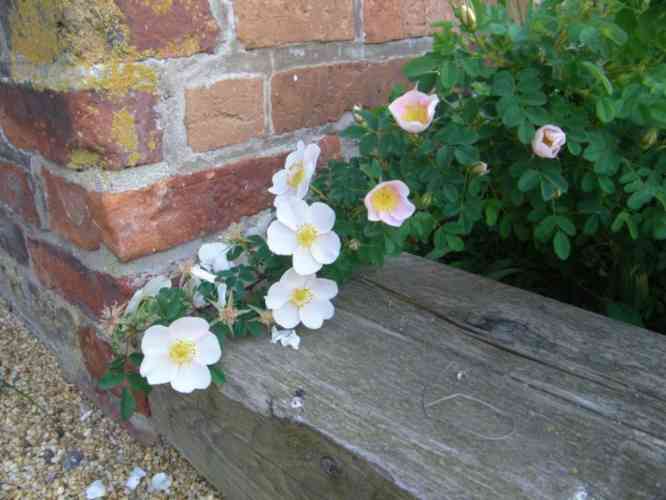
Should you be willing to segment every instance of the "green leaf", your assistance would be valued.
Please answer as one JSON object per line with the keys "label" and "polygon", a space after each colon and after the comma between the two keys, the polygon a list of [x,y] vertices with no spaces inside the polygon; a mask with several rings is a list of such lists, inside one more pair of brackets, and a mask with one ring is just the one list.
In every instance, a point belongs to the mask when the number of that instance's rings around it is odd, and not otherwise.
{"label": "green leaf", "polygon": [[526,145],[530,144],[534,136],[535,131],[533,126],[527,121],[523,121],[520,125],[518,129],[518,136],[521,143]]}
{"label": "green leaf", "polygon": [[108,390],[118,386],[122,384],[125,380],[125,373],[121,371],[111,370],[105,373],[98,381],[98,387],[103,390]]}
{"label": "green leaf", "polygon": [[524,172],[521,176],[518,182],[518,186],[519,190],[523,192],[527,192],[533,190],[539,183],[540,179],[540,175],[539,171],[533,169],[529,169]]}
{"label": "green leaf", "polygon": [[459,252],[464,250],[465,245],[463,239],[458,236],[450,234],[446,237],[448,246],[451,250]]}
{"label": "green leaf", "polygon": [[602,123],[609,123],[615,118],[616,112],[615,102],[607,97],[601,97],[596,102],[596,112],[597,116]]}
{"label": "green leaf", "polygon": [[501,96],[510,96],[514,94],[514,82],[512,74],[508,71],[500,71],[494,76],[493,81],[492,91],[494,95]]}
{"label": "green leaf", "polygon": [[128,373],[127,377],[130,387],[135,390],[143,392],[147,394],[153,389],[148,383],[145,378],[137,373]]}
{"label": "green leaf", "polygon": [[613,302],[607,303],[606,313],[610,318],[641,327],[645,327],[640,312],[631,307],[626,304]]}
{"label": "green leaf", "polygon": [[666,127],[666,101],[661,101],[654,104],[650,106],[650,115],[652,119],[659,123],[661,127]]}
{"label": "green leaf", "polygon": [[635,192],[631,195],[627,201],[627,206],[634,210],[640,210],[644,206],[650,202],[651,202],[654,197],[654,190],[648,187]]}
{"label": "green leaf", "polygon": [[458,68],[453,61],[445,61],[440,68],[440,83],[443,89],[447,91],[451,89],[462,80],[463,76]]}
{"label": "green leaf", "polygon": [[136,401],[130,390],[126,386],[122,392],[120,406],[120,411],[122,420],[129,420],[136,410]]}
{"label": "green leaf", "polygon": [[438,64],[439,59],[434,55],[429,54],[424,56],[413,59],[403,67],[403,72],[409,80],[413,80],[427,73],[434,73]]}
{"label": "green leaf", "polygon": [[209,365],[208,367],[211,374],[212,380],[215,384],[221,385],[225,383],[226,381],[225,373],[220,369],[216,366],[212,365]]}
{"label": "green leaf", "polygon": [[141,353],[135,352],[129,355],[129,360],[132,365],[138,368],[139,368],[145,356]]}
{"label": "green leaf", "polygon": [[250,321],[247,323],[247,327],[251,335],[255,337],[259,337],[263,336],[266,332],[266,327],[262,324],[256,321]]}
{"label": "green leaf", "polygon": [[607,194],[611,194],[615,192],[615,185],[612,179],[606,176],[601,175],[596,178],[601,189]]}
{"label": "green leaf", "polygon": [[571,247],[569,239],[567,235],[563,231],[558,231],[555,236],[553,240],[553,244],[554,250],[557,256],[562,260],[567,260],[570,254]]}
{"label": "green leaf", "polygon": [[604,70],[598,65],[588,61],[585,61],[580,64],[604,87],[604,88],[608,95],[613,95],[613,87],[610,81],[607,77]]}
{"label": "green leaf", "polygon": [[584,226],[583,231],[586,235],[592,236],[596,234],[599,228],[599,218],[597,215],[593,215],[588,218]]}

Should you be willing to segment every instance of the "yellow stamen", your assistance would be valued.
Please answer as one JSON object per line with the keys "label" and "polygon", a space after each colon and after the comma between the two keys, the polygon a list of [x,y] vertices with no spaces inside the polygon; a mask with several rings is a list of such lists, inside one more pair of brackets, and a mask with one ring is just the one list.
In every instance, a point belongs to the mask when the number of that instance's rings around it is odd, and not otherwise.
{"label": "yellow stamen", "polygon": [[543,142],[547,147],[552,148],[554,143],[554,140],[548,131],[544,131],[543,138]]}
{"label": "yellow stamen", "polygon": [[297,188],[303,181],[305,176],[305,170],[302,162],[299,162],[292,165],[289,169],[288,180],[287,182],[289,186],[293,188]]}
{"label": "yellow stamen", "polygon": [[403,120],[411,122],[418,122],[424,125],[428,123],[428,115],[427,108],[423,106],[419,105],[406,105],[402,116]]}
{"label": "yellow stamen", "polygon": [[371,203],[375,210],[379,212],[390,212],[396,208],[400,201],[398,193],[390,186],[384,186],[373,193],[371,197]]}
{"label": "yellow stamen", "polygon": [[298,229],[296,236],[298,245],[307,248],[311,247],[318,235],[318,231],[313,225],[309,224],[305,224]]}
{"label": "yellow stamen", "polygon": [[178,340],[172,344],[169,350],[169,356],[172,362],[179,365],[186,364],[192,362],[196,354],[197,350],[196,344],[190,340]]}
{"label": "yellow stamen", "polygon": [[309,303],[313,298],[313,293],[309,289],[305,288],[294,289],[290,301],[299,308],[300,308]]}

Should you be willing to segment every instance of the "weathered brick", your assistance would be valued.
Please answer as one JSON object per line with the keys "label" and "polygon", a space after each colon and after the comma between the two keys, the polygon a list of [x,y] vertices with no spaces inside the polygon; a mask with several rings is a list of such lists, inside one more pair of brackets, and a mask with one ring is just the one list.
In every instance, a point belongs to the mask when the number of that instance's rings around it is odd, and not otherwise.
{"label": "weathered brick", "polygon": [[104,62],[121,56],[125,60],[137,60],[149,57],[180,57],[214,50],[220,29],[211,13],[208,0],[106,0],[100,1],[82,0],[51,1],[39,0],[4,0],[0,5],[0,21],[3,25],[10,41],[11,57],[14,62],[49,64],[60,61],[89,64]]}
{"label": "weathered brick", "polygon": [[101,237],[99,230],[93,220],[88,205],[88,192],[78,184],[72,183],[59,176],[53,174],[46,169],[42,169],[42,176],[44,182],[49,224],[50,229],[81,248],[88,250],[95,250],[100,247]]}
{"label": "weathered brick", "polygon": [[20,86],[0,84],[0,124],[8,138],[18,148],[37,151],[50,160],[75,167],[97,165],[111,169],[115,169],[160,161],[162,157],[161,149],[162,133],[157,124],[158,116],[155,107],[158,97],[148,92],[132,91],[119,95],[115,93],[91,91],[58,92],[51,90],[42,91]]}
{"label": "weathered brick", "polygon": [[222,80],[208,87],[190,89],[186,90],[186,124],[188,135],[188,141],[193,150],[198,152],[207,151],[229,145],[245,142],[251,138],[261,135],[265,132],[263,79],[257,78]]}
{"label": "weathered brick", "polygon": [[160,0],[156,1],[114,0],[123,13],[125,21],[129,28],[130,37],[129,44],[142,52],[152,53],[162,57],[181,57],[200,52],[210,52],[214,50],[219,32],[219,26],[211,13],[208,0]]}
{"label": "weathered brick", "polygon": [[277,73],[272,77],[272,115],[275,132],[282,133],[298,129],[314,127],[330,122],[337,121],[345,111],[351,110],[355,104],[374,106],[385,104],[391,88],[398,83],[406,83],[401,70],[407,59],[395,59],[388,62],[380,63],[356,62],[295,69]]}
{"label": "weathered brick", "polygon": [[[112,349],[109,343],[99,337],[93,327],[85,327],[78,330],[79,345],[86,368],[95,382],[96,382],[106,373],[108,365],[114,357]],[[150,407],[145,393],[137,391],[132,391],[137,403],[137,411],[147,416],[150,416]],[[122,385],[112,391],[113,394],[120,397],[122,390]],[[136,368],[132,367],[130,370],[136,372]],[[97,388],[96,392],[104,392]]]}
{"label": "weathered brick", "polygon": [[453,15],[449,2],[445,0],[364,0],[364,21],[365,41],[371,43],[378,43],[406,38],[426,36],[433,33],[432,23],[442,20],[452,19]]}
{"label": "weathered brick", "polygon": [[[123,192],[90,192],[89,196],[92,215],[101,231],[103,241],[120,260],[126,261],[163,250],[225,228],[242,217],[255,214],[271,205],[273,196],[267,192],[273,173],[283,166],[285,155],[243,160],[217,169],[168,178],[141,189]],[[321,163],[339,153],[339,140],[335,137],[324,139],[321,145],[323,152]]]}
{"label": "weathered brick", "polygon": [[29,258],[25,238],[22,229],[8,218],[8,214],[0,209],[0,249],[4,250],[9,255],[20,264],[27,265]]}
{"label": "weathered brick", "polygon": [[353,0],[277,0],[235,0],[234,5],[237,22],[238,39],[248,48],[279,46],[284,44],[318,41],[350,40],[354,38],[354,25]]}
{"label": "weathered brick", "polygon": [[39,218],[35,205],[34,194],[30,178],[26,170],[17,166],[8,164],[0,164],[0,202],[6,206],[28,223],[33,224],[39,224]]}
{"label": "weathered brick", "polygon": [[42,284],[46,287],[54,290],[70,303],[77,305],[98,318],[105,307],[122,303],[129,299],[133,291],[128,279],[119,279],[107,274],[89,269],[82,264],[78,259],[64,250],[44,241],[28,238],[28,247],[33,268],[35,273]]}

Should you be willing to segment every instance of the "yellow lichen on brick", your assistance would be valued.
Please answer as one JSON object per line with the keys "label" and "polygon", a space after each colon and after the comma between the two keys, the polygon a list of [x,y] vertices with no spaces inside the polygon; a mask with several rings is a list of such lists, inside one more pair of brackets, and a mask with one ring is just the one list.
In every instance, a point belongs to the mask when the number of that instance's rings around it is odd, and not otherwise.
{"label": "yellow lichen on brick", "polygon": [[150,7],[155,13],[159,15],[163,15],[167,13],[171,8],[174,0],[144,0],[144,4]]}
{"label": "yellow lichen on brick", "polygon": [[141,157],[138,151],[139,143],[135,125],[135,120],[131,113],[129,113],[126,108],[114,113],[111,134],[113,140],[125,150],[129,155],[127,162],[129,166],[136,166]]}
{"label": "yellow lichen on brick", "polygon": [[15,0],[9,15],[9,22],[11,45],[13,53],[13,59],[15,64],[19,54],[32,64],[49,64],[55,62],[63,49],[62,42],[58,32],[58,26],[62,19],[64,7],[69,0]]}
{"label": "yellow lichen on brick", "polygon": [[157,75],[150,67],[140,64],[133,63],[123,64],[114,60],[102,71],[100,76],[90,77],[84,80],[84,87],[99,90],[103,90],[113,94],[124,94],[129,90],[133,90],[154,93],[157,87]]}
{"label": "yellow lichen on brick", "polygon": [[82,149],[77,149],[72,151],[68,167],[75,169],[81,169],[87,167],[98,166],[101,162],[101,158],[99,154],[93,151],[86,150]]}

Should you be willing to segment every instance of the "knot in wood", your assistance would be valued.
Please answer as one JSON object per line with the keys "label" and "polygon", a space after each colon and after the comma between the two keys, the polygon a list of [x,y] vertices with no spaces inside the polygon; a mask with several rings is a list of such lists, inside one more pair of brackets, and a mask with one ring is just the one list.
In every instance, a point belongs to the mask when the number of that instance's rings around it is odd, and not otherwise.
{"label": "knot in wood", "polygon": [[320,461],[320,467],[322,471],[326,475],[334,477],[341,475],[342,471],[340,467],[335,459],[327,456],[323,456]]}

